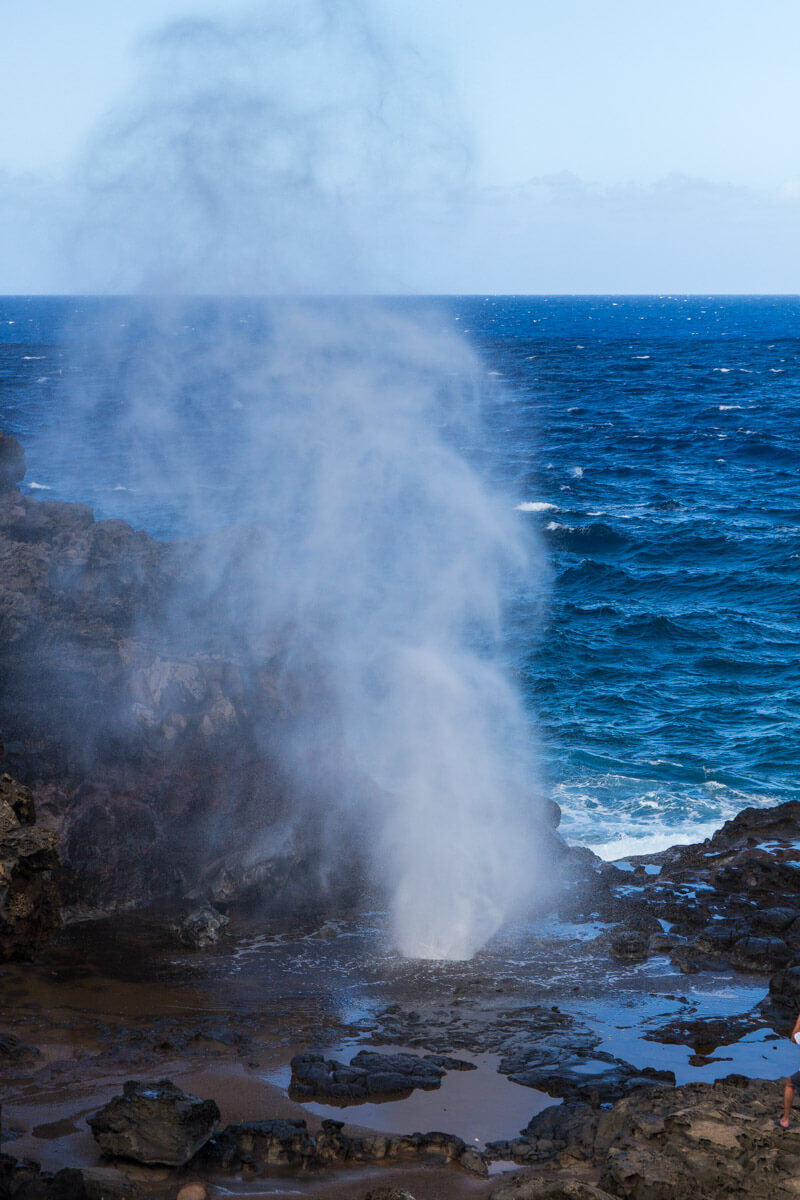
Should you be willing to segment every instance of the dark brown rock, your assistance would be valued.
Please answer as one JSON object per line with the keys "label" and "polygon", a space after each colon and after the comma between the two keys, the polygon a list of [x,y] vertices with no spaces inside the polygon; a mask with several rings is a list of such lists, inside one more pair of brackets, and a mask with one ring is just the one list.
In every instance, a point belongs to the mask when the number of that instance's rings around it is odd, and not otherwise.
{"label": "dark brown rock", "polygon": [[[607,1195],[624,1200],[727,1200],[733,1196],[742,1200],[787,1200],[798,1195],[797,1179],[800,1174],[800,1122],[783,1131],[775,1119],[781,1108],[782,1081],[753,1080],[732,1075],[713,1084],[689,1084],[673,1089],[654,1088],[632,1093],[607,1110],[593,1112],[584,1106],[557,1113],[548,1110],[533,1120],[519,1141],[530,1146],[530,1161],[549,1159],[547,1166],[503,1184],[493,1195],[493,1200],[529,1200],[541,1196],[600,1197]],[[582,1178],[591,1169],[600,1193],[578,1190],[595,1185]]]}
{"label": "dark brown rock", "polygon": [[292,1059],[291,1096],[297,1098],[316,1096],[334,1098],[338,1101],[362,1101],[368,1098],[397,1097],[418,1088],[427,1090],[438,1088],[445,1073],[445,1068],[432,1061],[433,1056],[425,1057],[405,1053],[389,1054],[361,1050],[349,1064],[323,1060],[323,1056],[311,1053],[299,1054]]}
{"label": "dark brown rock", "polygon": [[[97,521],[86,505],[37,500],[0,487],[0,719],[16,777],[50,799],[49,827],[62,835],[58,881],[71,915],[141,906],[194,894],[195,900],[304,911],[350,905],[367,887],[360,847],[370,837],[370,816],[386,801],[382,794],[356,767],[344,744],[336,710],[320,666],[320,654],[296,628],[251,629],[236,602],[235,563],[252,553],[255,531],[226,530],[220,550],[234,565],[221,582],[209,584],[207,567],[215,539],[166,545],[120,521]],[[291,748],[297,726],[317,731],[319,746],[295,771]],[[6,478],[17,478],[21,469],[13,438],[0,441],[0,461],[18,463]],[[348,816],[330,824],[326,815],[346,792]],[[207,613],[224,608],[233,615],[229,622],[209,620]]]}
{"label": "dark brown rock", "polygon": [[34,958],[49,941],[61,924],[60,895],[54,876],[59,864],[56,834],[37,828],[32,792],[4,773],[0,778],[0,961]]}
{"label": "dark brown rock", "polygon": [[110,1157],[128,1159],[142,1163],[181,1166],[188,1162],[212,1136],[219,1120],[219,1110],[213,1100],[203,1100],[182,1091],[168,1080],[161,1080],[156,1083],[129,1081],[124,1084],[122,1096],[118,1096],[86,1120],[103,1152]]}

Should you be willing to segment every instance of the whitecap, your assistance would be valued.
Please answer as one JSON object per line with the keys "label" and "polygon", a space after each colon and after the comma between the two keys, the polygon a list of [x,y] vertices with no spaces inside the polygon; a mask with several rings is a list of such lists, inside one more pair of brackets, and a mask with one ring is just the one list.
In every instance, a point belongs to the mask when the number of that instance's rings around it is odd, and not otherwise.
{"label": "whitecap", "polygon": [[745,406],[739,405],[718,405],[718,411],[724,411],[741,410]]}
{"label": "whitecap", "polygon": [[517,511],[526,512],[539,512],[558,511],[558,506],[549,502],[535,501],[522,502],[515,506]]}
{"label": "whitecap", "polygon": [[717,367],[712,369],[713,371],[723,373],[731,373],[733,370],[733,368]]}
{"label": "whitecap", "polygon": [[546,526],[547,531],[554,532],[558,531],[573,532],[574,528],[571,526],[554,521],[549,521]]}
{"label": "whitecap", "polygon": [[672,846],[694,844],[702,841],[713,834],[723,823],[724,819],[700,823],[689,829],[664,829],[658,833],[639,835],[633,834],[627,835],[623,834],[609,841],[589,844],[589,848],[603,860],[610,861],[660,852]]}
{"label": "whitecap", "polygon": [[42,384],[48,381],[49,377],[46,376],[44,377],[37,378],[36,383],[38,384]]}
{"label": "whitecap", "polygon": [[634,361],[635,360],[645,360],[650,359],[651,356],[648,354],[646,355],[641,355],[633,356]]}
{"label": "whitecap", "polygon": [[38,361],[43,360],[47,357],[43,355],[41,356],[35,356],[29,355],[27,356],[23,356],[23,361]]}
{"label": "whitecap", "polygon": [[31,483],[26,483],[26,487],[32,490],[53,490],[49,485],[43,485],[38,483],[34,481],[29,482]]}
{"label": "whitecap", "polygon": [[582,478],[584,472],[582,467],[578,466],[571,468],[570,474],[573,478],[578,479]]}

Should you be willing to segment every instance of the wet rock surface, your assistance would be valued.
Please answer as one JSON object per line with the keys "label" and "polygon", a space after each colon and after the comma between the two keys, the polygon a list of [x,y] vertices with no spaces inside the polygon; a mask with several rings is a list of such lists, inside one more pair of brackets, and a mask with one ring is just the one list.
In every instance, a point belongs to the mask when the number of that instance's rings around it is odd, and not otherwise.
{"label": "wet rock surface", "polygon": [[416,1088],[428,1090],[438,1088],[447,1070],[474,1070],[474,1064],[440,1055],[419,1056],[405,1053],[389,1054],[362,1050],[347,1064],[332,1060],[326,1061],[322,1055],[303,1053],[292,1058],[290,1093],[294,1098],[326,1097],[341,1103],[407,1095]]}
{"label": "wet rock surface", "polygon": [[[519,1161],[549,1163],[546,1173],[519,1177],[494,1191],[492,1200],[526,1200],[535,1196],[559,1194],[541,1190],[547,1184],[556,1188],[581,1166],[594,1168],[600,1193],[629,1200],[681,1200],[696,1196],[711,1200],[726,1197],[797,1197],[800,1166],[800,1124],[783,1131],[776,1122],[780,1096],[776,1082],[732,1076],[712,1084],[696,1083],[673,1089],[656,1088],[632,1093],[607,1110],[593,1110],[587,1106],[567,1106],[546,1110],[533,1119],[516,1144],[494,1148],[507,1154],[512,1147]],[[564,1195],[592,1195],[577,1190]],[[588,1186],[576,1180],[575,1188]]]}
{"label": "wet rock surface", "polygon": [[229,918],[211,906],[207,905],[190,913],[180,921],[176,928],[177,935],[182,943],[196,949],[203,949],[217,944],[224,933],[229,924]]}
{"label": "wet rock surface", "polygon": [[275,1167],[311,1169],[357,1163],[392,1162],[400,1160],[424,1161],[430,1159],[443,1163],[456,1163],[472,1174],[485,1175],[487,1171],[485,1159],[466,1147],[459,1137],[438,1131],[403,1135],[378,1134],[354,1136],[346,1133],[342,1122],[324,1119],[320,1133],[311,1134],[304,1119],[270,1119],[229,1126],[209,1141],[198,1157],[197,1164],[206,1168],[236,1171],[246,1167],[258,1174]]}
{"label": "wet rock surface", "polygon": [[211,1137],[219,1121],[219,1110],[214,1100],[202,1100],[183,1091],[166,1079],[154,1083],[130,1081],[124,1085],[122,1096],[116,1097],[86,1120],[102,1152],[112,1158],[130,1159],[141,1163],[181,1166],[188,1162]]}
{"label": "wet rock surface", "polygon": [[[759,974],[790,969],[800,960],[800,801],[790,801],[769,809],[745,809],[703,843],[681,846],[618,864],[588,864],[584,874],[569,882],[558,905],[562,916],[581,922],[595,918],[612,924],[599,937],[609,956],[624,961],[643,962],[654,955],[667,954],[682,973],[689,974],[721,966]],[[790,991],[775,990],[791,1008]]]}

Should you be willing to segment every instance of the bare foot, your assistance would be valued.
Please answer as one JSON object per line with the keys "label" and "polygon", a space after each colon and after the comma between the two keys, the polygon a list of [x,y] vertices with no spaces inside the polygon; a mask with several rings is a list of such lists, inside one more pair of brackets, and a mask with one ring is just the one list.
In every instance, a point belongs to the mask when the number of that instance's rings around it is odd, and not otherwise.
{"label": "bare foot", "polygon": [[779,1125],[785,1129],[789,1127],[789,1119],[786,1117],[781,1117],[779,1120]]}

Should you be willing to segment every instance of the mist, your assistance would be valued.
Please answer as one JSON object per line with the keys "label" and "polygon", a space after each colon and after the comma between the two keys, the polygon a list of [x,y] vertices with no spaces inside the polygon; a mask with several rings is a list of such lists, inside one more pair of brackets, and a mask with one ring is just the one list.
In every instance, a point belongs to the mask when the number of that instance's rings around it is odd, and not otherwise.
{"label": "mist", "polygon": [[[466,342],[425,306],[364,299],[366,292],[401,290],[404,241],[424,210],[442,213],[470,157],[436,76],[413,50],[381,30],[361,3],[310,0],[220,22],[180,22],[145,45],[141,88],[99,130],[80,169],[80,210],[69,239],[69,252],[102,291],[138,294],[73,330],[71,368],[51,448],[63,471],[107,483],[145,519],[151,533],[193,537],[201,583],[192,598],[178,597],[164,620],[200,644],[225,641],[257,666],[265,645],[282,636],[286,661],[314,663],[326,712],[297,722],[280,746],[285,770],[313,790],[323,778],[327,829],[360,819],[335,745],[338,737],[383,798],[362,828],[373,879],[389,900],[395,945],[406,956],[467,959],[545,884],[536,836],[539,796],[531,724],[501,656],[504,599],[514,580],[537,573],[536,554],[510,497],[497,493],[470,463],[478,440],[486,371]],[[267,827],[253,857],[281,832]],[[341,839],[331,837],[329,854],[341,854]]]}

